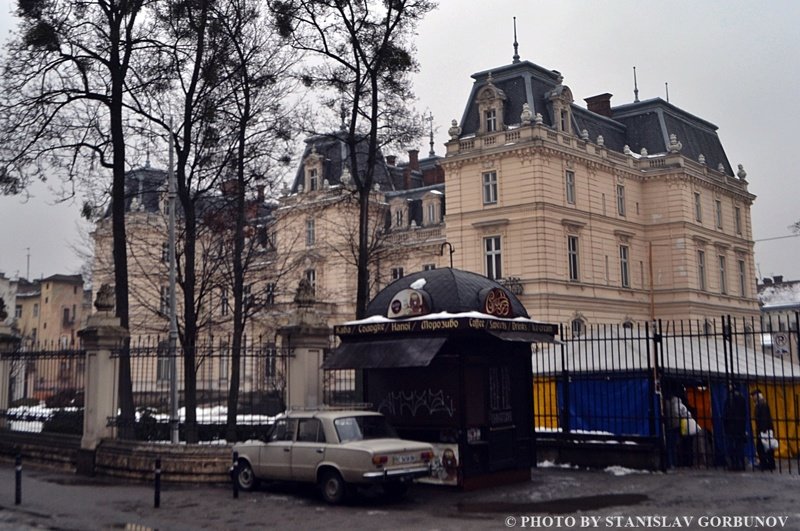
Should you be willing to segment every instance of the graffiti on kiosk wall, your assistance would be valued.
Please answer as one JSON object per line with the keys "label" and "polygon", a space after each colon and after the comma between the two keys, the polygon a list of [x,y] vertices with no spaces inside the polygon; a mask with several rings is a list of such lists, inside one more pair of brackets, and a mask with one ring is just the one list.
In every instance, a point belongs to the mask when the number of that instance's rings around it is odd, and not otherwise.
{"label": "graffiti on kiosk wall", "polygon": [[379,412],[393,416],[399,416],[408,415],[414,417],[419,414],[432,415],[438,413],[443,413],[451,417],[454,415],[455,409],[452,398],[442,390],[434,391],[427,389],[423,391],[394,391],[389,393],[381,402],[378,407]]}

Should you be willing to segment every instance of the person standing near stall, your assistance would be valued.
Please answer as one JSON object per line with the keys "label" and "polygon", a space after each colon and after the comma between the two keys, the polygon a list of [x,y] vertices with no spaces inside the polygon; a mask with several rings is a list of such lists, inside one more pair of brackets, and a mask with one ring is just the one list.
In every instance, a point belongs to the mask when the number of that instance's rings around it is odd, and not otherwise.
{"label": "person standing near stall", "polygon": [[756,446],[760,470],[775,470],[775,464],[774,453],[775,449],[774,445],[777,441],[774,437],[773,426],[770,409],[764,396],[760,390],[755,390],[752,394],[755,401],[755,409],[754,414],[756,426]]}

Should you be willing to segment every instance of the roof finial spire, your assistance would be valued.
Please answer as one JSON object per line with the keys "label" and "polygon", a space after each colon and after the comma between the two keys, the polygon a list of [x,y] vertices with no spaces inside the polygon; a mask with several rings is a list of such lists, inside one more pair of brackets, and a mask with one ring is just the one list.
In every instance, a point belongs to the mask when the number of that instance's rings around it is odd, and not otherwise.
{"label": "roof finial spire", "polygon": [[518,53],[518,47],[516,27],[516,17],[513,17],[514,37],[514,44],[513,42],[514,49],[514,53],[512,62],[515,63],[519,63],[520,61],[520,57]]}
{"label": "roof finial spire", "polygon": [[431,111],[429,111],[429,115],[423,119],[429,122],[430,129],[429,136],[429,143],[430,147],[429,156],[434,157],[435,156],[434,143],[433,121],[433,116]]}
{"label": "roof finial spire", "polygon": [[634,79],[634,102],[639,102],[638,87],[636,73],[636,68],[634,65],[633,69]]}
{"label": "roof finial spire", "polygon": [[666,100],[668,104],[669,102],[669,91],[668,82],[665,82],[665,90]]}

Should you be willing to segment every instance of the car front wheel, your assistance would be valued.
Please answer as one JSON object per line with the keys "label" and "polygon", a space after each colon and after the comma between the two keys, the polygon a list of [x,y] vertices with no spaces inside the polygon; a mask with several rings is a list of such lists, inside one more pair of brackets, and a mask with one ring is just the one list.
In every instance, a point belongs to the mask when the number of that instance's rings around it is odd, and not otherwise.
{"label": "car front wheel", "polygon": [[334,504],[340,504],[346,497],[347,486],[339,473],[334,470],[328,470],[323,473],[320,480],[320,488],[323,498],[327,503]]}
{"label": "car front wheel", "polygon": [[238,464],[238,472],[236,475],[236,480],[240,489],[247,491],[253,490],[257,484],[257,479],[251,466],[247,461],[240,460]]}

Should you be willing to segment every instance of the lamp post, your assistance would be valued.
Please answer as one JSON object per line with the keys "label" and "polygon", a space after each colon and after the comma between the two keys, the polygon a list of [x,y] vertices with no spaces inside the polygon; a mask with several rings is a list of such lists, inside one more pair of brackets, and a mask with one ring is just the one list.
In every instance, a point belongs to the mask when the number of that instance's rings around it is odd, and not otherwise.
{"label": "lamp post", "polygon": [[453,255],[455,252],[455,250],[453,246],[450,242],[445,241],[445,242],[441,244],[440,251],[440,256],[444,256],[444,250],[445,246],[449,246],[450,263],[450,267],[452,270],[453,266]]}
{"label": "lamp post", "polygon": [[170,117],[169,138],[168,201],[168,236],[169,258],[169,334],[168,338],[169,344],[169,368],[170,442],[176,445],[179,441],[178,393],[177,384],[177,365],[176,361],[177,349],[176,281],[176,260],[175,253],[176,247],[175,220],[176,186],[174,168],[173,123]]}

